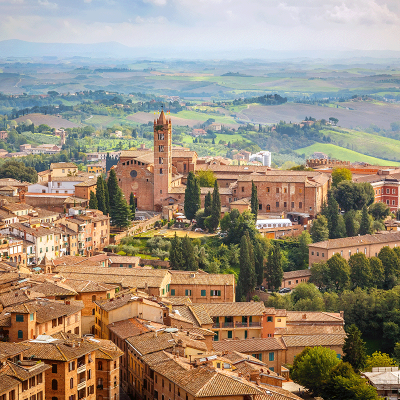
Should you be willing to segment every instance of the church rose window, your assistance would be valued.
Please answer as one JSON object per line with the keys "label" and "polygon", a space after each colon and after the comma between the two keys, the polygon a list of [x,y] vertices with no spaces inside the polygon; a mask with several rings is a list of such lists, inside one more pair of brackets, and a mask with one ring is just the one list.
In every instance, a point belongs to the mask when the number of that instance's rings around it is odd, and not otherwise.
{"label": "church rose window", "polygon": [[132,170],[130,173],[130,175],[132,178],[136,178],[137,176],[137,171],[136,170]]}

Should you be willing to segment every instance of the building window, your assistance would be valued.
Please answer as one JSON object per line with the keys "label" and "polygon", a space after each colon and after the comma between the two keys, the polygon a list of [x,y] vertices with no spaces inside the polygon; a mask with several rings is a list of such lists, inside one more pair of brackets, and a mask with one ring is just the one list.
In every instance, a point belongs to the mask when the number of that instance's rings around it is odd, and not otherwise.
{"label": "building window", "polygon": [[24,322],[24,315],[17,314],[16,317],[16,322]]}
{"label": "building window", "polygon": [[302,209],[302,202],[299,202],[299,209]]}
{"label": "building window", "polygon": [[52,364],[52,373],[57,373],[57,364]]}
{"label": "building window", "polygon": [[101,370],[99,371],[103,370],[103,366],[102,361],[99,361],[98,364],[98,370]]}
{"label": "building window", "polygon": [[322,253],[322,257],[324,257],[324,253]]}
{"label": "building window", "polygon": [[241,191],[244,192],[244,187],[241,187]]}
{"label": "building window", "polygon": [[396,190],[394,189],[392,189],[392,194],[395,194],[396,192]]}
{"label": "building window", "polygon": [[227,331],[228,339],[232,339],[233,335],[233,332],[231,331]]}
{"label": "building window", "polygon": [[270,187],[267,187],[266,190],[267,193],[270,193]]}
{"label": "building window", "polygon": [[392,200],[392,204],[394,207],[395,203],[395,200]]}
{"label": "building window", "polygon": [[287,193],[287,188],[285,188],[283,189],[284,193]]}
{"label": "building window", "polygon": [[191,296],[191,290],[189,289],[185,289],[185,296]]}
{"label": "building window", "polygon": [[31,313],[30,316],[30,321],[34,321],[34,313]]}
{"label": "building window", "polygon": [[267,322],[273,322],[273,317],[272,316],[268,316],[267,318]]}
{"label": "building window", "polygon": [[206,296],[206,290],[201,290],[201,295],[202,297]]}
{"label": "building window", "polygon": [[18,339],[23,339],[23,331],[22,330],[18,330]]}
{"label": "building window", "polygon": [[163,170],[164,169],[160,168],[160,175],[163,174]]}
{"label": "building window", "polygon": [[269,355],[269,361],[274,361],[274,352],[270,352]]}
{"label": "building window", "polygon": [[262,204],[260,202],[259,206],[259,210],[262,210]]}
{"label": "building window", "polygon": [[279,202],[276,202],[276,208],[279,208]]}
{"label": "building window", "polygon": [[276,191],[276,193],[279,194],[279,188],[277,186]]}
{"label": "building window", "polygon": [[351,255],[351,250],[349,250],[349,258]]}
{"label": "building window", "polygon": [[341,256],[343,256],[343,250],[341,250],[340,254],[341,252]]}
{"label": "building window", "polygon": [[389,205],[390,204],[389,200],[386,200],[386,204]]}
{"label": "building window", "polygon": [[271,209],[269,204],[267,204],[266,207],[266,211],[270,211],[270,209]]}
{"label": "building window", "polygon": [[175,296],[175,289],[171,289],[171,296]]}
{"label": "building window", "polygon": [[386,193],[389,194],[390,193],[390,189],[386,189]]}
{"label": "building window", "polygon": [[219,290],[211,290],[210,293],[211,296],[221,296],[221,291]]}
{"label": "building window", "polygon": [[291,207],[293,210],[294,206],[294,202],[291,202]]}
{"label": "building window", "polygon": [[287,206],[287,202],[284,202],[284,208],[288,207]]}
{"label": "building window", "polygon": [[317,252],[317,256],[319,256],[319,252]]}
{"label": "building window", "polygon": [[73,361],[69,363],[69,371],[71,371],[75,370],[75,362]]}
{"label": "building window", "polygon": [[58,383],[56,379],[53,379],[52,382],[52,390],[58,390]]}
{"label": "building window", "polygon": [[303,189],[301,187],[299,190],[300,195],[303,191]]}
{"label": "building window", "polygon": [[72,389],[74,387],[73,378],[70,378],[70,389]]}
{"label": "building window", "polygon": [[314,251],[312,251],[311,254],[314,255]]}

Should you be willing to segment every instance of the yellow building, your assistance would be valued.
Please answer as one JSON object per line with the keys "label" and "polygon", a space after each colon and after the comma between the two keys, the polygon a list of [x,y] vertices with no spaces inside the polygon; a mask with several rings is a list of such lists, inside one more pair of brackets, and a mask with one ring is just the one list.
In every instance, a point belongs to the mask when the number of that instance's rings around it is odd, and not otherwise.
{"label": "yellow building", "polygon": [[97,164],[87,165],[87,172],[90,173],[99,174],[103,174],[107,171],[104,170],[106,169],[101,166],[102,165]]}
{"label": "yellow building", "polygon": [[73,163],[63,162],[61,163],[51,163],[50,168],[51,173],[51,177],[52,179],[62,177],[72,176],[77,175],[78,171],[78,169],[77,165]]}

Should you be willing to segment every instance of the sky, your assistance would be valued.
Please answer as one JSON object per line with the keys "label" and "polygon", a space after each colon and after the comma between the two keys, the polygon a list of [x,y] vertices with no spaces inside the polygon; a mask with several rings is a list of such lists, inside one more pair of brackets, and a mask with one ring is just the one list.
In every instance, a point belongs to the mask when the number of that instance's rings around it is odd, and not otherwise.
{"label": "sky", "polygon": [[400,50],[400,0],[211,0],[0,0],[0,40],[15,39],[38,42],[93,43],[115,41],[131,47],[149,47],[169,49],[188,49],[195,52],[240,49],[253,50],[262,49],[292,51],[311,50],[339,51],[358,50]]}

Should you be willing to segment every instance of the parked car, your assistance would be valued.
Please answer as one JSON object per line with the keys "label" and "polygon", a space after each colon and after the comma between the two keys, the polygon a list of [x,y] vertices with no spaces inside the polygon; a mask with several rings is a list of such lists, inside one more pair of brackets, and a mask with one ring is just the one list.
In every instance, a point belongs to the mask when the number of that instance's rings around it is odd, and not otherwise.
{"label": "parked car", "polygon": [[283,288],[279,290],[279,293],[284,294],[282,293],[287,293],[291,292],[291,289],[289,288]]}

